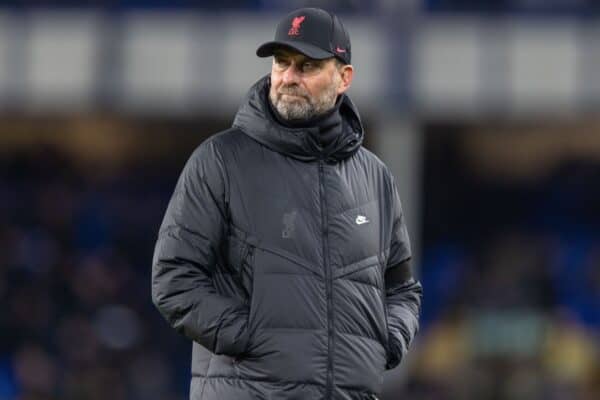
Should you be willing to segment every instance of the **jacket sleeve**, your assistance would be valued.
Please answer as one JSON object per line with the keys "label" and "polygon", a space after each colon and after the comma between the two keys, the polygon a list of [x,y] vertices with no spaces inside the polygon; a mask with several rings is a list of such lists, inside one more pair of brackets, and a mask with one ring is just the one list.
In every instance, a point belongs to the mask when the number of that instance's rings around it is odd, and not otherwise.
{"label": "jacket sleeve", "polygon": [[248,342],[247,324],[248,316],[248,306],[239,300],[221,295],[215,289],[212,278],[216,266],[217,254],[226,230],[226,212],[227,182],[222,160],[214,144],[206,141],[196,149],[188,160],[179,178],[160,227],[153,257],[151,290],[153,302],[163,316],[175,330],[216,354],[237,355],[243,352]]}
{"label": "jacket sleeve", "polygon": [[414,337],[419,329],[419,318],[423,291],[422,286],[412,275],[409,261],[411,257],[410,242],[398,193],[396,187],[392,183],[392,194],[393,222],[389,256],[385,274],[386,308],[388,324],[388,357],[386,369],[391,369],[397,366],[407,352]]}

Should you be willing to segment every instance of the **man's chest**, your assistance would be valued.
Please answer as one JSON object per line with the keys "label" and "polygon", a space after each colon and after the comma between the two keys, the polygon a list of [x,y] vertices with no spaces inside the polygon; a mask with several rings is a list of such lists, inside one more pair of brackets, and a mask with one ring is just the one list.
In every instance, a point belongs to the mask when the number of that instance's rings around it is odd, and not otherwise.
{"label": "man's chest", "polygon": [[320,263],[325,257],[332,266],[342,267],[357,261],[381,254],[385,247],[389,229],[389,220],[380,177],[371,173],[360,164],[350,163],[327,164],[323,162],[303,163],[286,159],[270,161],[266,160],[235,171],[230,182],[230,221],[237,227],[257,238],[266,246],[292,254],[310,263]]}

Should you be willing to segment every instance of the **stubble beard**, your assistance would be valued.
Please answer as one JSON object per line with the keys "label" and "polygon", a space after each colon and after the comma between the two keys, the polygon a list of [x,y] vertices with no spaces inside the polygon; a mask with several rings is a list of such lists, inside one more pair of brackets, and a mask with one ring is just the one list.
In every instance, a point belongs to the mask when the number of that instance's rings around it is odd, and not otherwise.
{"label": "stubble beard", "polygon": [[[317,97],[312,97],[301,87],[296,85],[280,87],[279,91],[270,90],[269,97],[271,102],[280,116],[286,120],[303,120],[312,118],[321,115],[328,111],[335,105],[340,78],[335,76],[332,84],[328,87]],[[293,95],[301,97],[284,96],[285,94]]]}

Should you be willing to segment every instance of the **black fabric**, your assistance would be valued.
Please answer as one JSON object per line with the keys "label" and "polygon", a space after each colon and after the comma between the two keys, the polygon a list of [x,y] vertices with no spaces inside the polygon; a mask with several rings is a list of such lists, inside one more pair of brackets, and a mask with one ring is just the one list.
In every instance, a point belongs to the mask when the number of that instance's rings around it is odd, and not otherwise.
{"label": "black fabric", "polygon": [[331,57],[336,57],[345,64],[351,64],[351,44],[349,35],[341,21],[337,16],[322,9],[314,8],[302,8],[293,11],[280,20],[276,28],[274,40],[264,43],[257,49],[256,54],[260,57],[267,57],[273,55],[275,50],[280,47],[286,47],[291,48],[313,59],[323,59]]}
{"label": "black fabric", "polygon": [[396,286],[404,284],[412,278],[413,278],[411,265],[410,260],[406,260],[395,266],[391,267],[386,270],[385,277],[386,289],[392,288]]}
{"label": "black fabric", "polygon": [[238,111],[232,128],[212,136],[195,150],[183,168],[161,224],[153,256],[151,289],[153,302],[170,325],[193,342],[192,351],[190,400],[239,400],[282,399],[371,400],[381,392],[383,372],[400,363],[418,329],[422,287],[414,279],[391,286],[385,282],[388,270],[398,268],[411,256],[410,244],[396,185],[386,166],[373,154],[361,146],[364,133],[357,111],[347,96],[340,98],[339,114],[342,120],[338,139],[324,150],[313,141],[317,127],[288,128],[271,116],[265,94],[269,82],[265,76],[252,87]]}

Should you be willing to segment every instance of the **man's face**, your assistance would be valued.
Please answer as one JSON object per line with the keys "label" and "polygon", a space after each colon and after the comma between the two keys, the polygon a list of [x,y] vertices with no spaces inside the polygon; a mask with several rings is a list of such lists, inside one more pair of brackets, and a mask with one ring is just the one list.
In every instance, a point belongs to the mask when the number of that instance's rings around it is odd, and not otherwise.
{"label": "man's face", "polygon": [[315,60],[295,51],[286,49],[277,49],[274,54],[271,75],[271,84],[269,96],[271,102],[281,116],[285,119],[290,120],[307,119],[324,113],[333,107],[339,94],[347,89],[342,81],[341,71],[333,58],[322,60]]}

